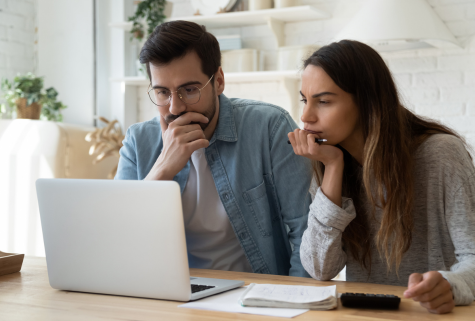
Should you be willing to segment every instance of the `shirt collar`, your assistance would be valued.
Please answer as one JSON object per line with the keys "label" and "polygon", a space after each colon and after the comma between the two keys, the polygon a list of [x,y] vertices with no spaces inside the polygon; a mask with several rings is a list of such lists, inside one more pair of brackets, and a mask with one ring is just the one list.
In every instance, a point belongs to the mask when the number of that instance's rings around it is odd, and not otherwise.
{"label": "shirt collar", "polygon": [[222,93],[219,97],[219,114],[217,126],[215,131],[210,141],[210,146],[216,139],[228,142],[234,142],[238,140],[232,104],[230,100]]}

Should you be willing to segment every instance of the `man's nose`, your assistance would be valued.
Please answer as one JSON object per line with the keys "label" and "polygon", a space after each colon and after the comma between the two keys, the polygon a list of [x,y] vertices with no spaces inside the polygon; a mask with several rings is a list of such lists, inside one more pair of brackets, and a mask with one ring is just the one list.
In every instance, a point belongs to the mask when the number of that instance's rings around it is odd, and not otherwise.
{"label": "man's nose", "polygon": [[179,95],[181,95],[177,92],[175,92],[171,94],[170,99],[170,103],[169,110],[171,114],[178,115],[182,114],[186,109],[186,104],[180,99]]}

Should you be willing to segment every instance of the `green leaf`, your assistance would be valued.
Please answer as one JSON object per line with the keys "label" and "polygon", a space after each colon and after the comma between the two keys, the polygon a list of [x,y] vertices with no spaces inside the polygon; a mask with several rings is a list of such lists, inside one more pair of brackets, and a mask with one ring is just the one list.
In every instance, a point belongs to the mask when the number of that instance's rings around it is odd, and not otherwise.
{"label": "green leaf", "polygon": [[58,97],[58,93],[53,87],[49,87],[51,88],[46,89],[46,96],[50,99],[56,99],[57,95]]}
{"label": "green leaf", "polygon": [[[134,28],[131,30],[132,38],[139,38],[138,35],[140,35],[137,30],[137,24],[141,25],[140,21],[145,18],[148,25],[148,34],[150,35],[156,27],[165,21],[166,17],[163,13],[166,4],[166,0],[144,0],[139,3],[134,16],[128,18],[128,21],[134,21]],[[143,26],[142,28],[139,30],[143,30]]]}

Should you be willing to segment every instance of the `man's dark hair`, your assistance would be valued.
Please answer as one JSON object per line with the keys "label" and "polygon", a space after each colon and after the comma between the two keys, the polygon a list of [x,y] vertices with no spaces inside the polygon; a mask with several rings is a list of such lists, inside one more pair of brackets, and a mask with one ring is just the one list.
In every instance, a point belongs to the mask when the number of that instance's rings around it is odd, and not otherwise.
{"label": "man's dark hair", "polygon": [[180,58],[193,51],[195,51],[200,59],[203,73],[210,77],[216,73],[221,63],[221,54],[219,44],[216,38],[210,33],[206,31],[206,27],[193,22],[178,20],[164,23],[156,27],[153,32],[148,38],[140,52],[140,63],[146,64],[148,76],[151,80],[150,67],[150,63],[157,65],[165,65],[176,59]]}

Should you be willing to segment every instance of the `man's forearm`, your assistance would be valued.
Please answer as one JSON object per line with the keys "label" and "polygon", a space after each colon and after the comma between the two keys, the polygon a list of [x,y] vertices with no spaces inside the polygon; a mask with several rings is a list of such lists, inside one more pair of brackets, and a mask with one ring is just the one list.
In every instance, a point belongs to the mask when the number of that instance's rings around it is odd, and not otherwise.
{"label": "man's forearm", "polygon": [[173,180],[174,176],[174,175],[171,174],[164,170],[159,167],[155,167],[155,165],[150,171],[146,177],[143,179],[148,181],[157,180]]}

